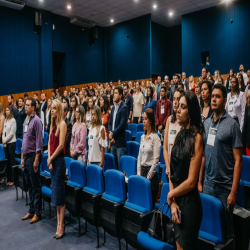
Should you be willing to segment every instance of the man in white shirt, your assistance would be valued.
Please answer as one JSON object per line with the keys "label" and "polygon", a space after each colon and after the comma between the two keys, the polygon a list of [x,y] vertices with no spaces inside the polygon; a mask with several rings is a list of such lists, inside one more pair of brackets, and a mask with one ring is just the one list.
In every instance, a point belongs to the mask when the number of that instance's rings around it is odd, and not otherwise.
{"label": "man in white shirt", "polygon": [[238,74],[241,73],[243,77],[243,80],[246,87],[247,85],[248,77],[246,73],[244,73],[244,67],[242,63],[239,67],[239,71],[240,71],[237,75],[238,78]]}

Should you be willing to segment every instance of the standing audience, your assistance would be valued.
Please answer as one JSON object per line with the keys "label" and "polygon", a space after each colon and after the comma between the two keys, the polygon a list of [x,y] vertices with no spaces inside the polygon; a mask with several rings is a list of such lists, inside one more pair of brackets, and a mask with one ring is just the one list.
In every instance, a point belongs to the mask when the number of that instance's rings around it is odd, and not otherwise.
{"label": "standing audience", "polygon": [[4,104],[0,103],[0,144],[2,144],[2,135],[4,127],[5,118],[4,113],[3,105]]}
{"label": "standing audience", "polygon": [[207,118],[211,116],[212,112],[211,106],[211,102],[212,86],[210,82],[208,81],[204,81],[201,86],[201,98],[202,98],[200,103],[201,109],[201,117],[203,123]]}
{"label": "standing audience", "polygon": [[16,134],[16,138],[18,138],[22,139],[23,137],[23,125],[25,118],[26,120],[26,115],[24,105],[24,99],[21,97],[19,97],[18,104],[18,108],[14,113],[14,117],[16,121],[16,127],[17,125]]}
{"label": "standing audience", "polygon": [[143,95],[140,90],[140,82],[138,81],[137,80],[135,85],[136,87],[136,92],[134,94],[133,99],[133,113],[132,117],[133,119],[133,123],[137,123],[135,124],[141,123],[142,110],[143,110],[144,99]]}

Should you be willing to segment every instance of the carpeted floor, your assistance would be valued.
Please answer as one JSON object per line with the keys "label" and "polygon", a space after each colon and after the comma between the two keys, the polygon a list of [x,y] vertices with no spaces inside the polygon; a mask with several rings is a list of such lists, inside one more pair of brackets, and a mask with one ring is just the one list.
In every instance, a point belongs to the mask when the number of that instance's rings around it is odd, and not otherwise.
{"label": "carpeted floor", "polygon": [[[22,221],[21,217],[25,215],[28,211],[28,207],[25,206],[25,199],[21,199],[21,191],[19,188],[19,199],[17,202],[16,200],[15,186],[7,187],[7,190],[0,186],[0,249],[13,250],[38,250],[42,249],[51,250],[64,250],[82,249],[87,250],[95,248],[97,244],[96,237],[96,229],[88,224],[88,229],[90,232],[80,237],[77,237],[78,233],[78,225],[77,218],[72,217],[72,223],[66,227],[66,231],[65,237],[59,240],[53,239],[53,236],[56,230],[56,223],[57,225],[56,217],[49,219],[49,211],[48,206],[45,206],[45,211],[42,216],[42,220],[32,225],[28,221]],[[107,244],[101,247],[101,249],[107,249],[114,250],[118,249],[118,240],[107,234],[106,233]],[[103,230],[99,228],[100,234],[100,242],[103,242]],[[85,222],[82,218],[81,221],[82,231],[84,231],[85,226]],[[69,214],[67,211],[66,216],[66,225],[69,221]],[[122,240],[122,249],[126,249],[124,240]],[[55,211],[52,207],[52,213],[55,214]],[[129,249],[133,249],[131,246]]]}

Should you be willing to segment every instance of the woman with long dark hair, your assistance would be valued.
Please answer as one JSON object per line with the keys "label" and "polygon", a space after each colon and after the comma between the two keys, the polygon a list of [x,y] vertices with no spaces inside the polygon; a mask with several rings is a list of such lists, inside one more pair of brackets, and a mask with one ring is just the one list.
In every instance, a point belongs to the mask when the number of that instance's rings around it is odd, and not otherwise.
{"label": "woman with long dark hair", "polygon": [[93,98],[89,98],[87,104],[89,105],[87,105],[86,120],[87,129],[89,129],[90,125],[91,127],[92,112],[92,111],[94,104]]}
{"label": "woman with long dark hair", "polygon": [[132,122],[137,124],[140,123],[141,123],[141,118],[142,112],[144,101],[143,94],[141,92],[140,86],[140,82],[138,81],[137,80],[135,84],[136,88],[136,91],[133,96],[133,111]]}
{"label": "woman with long dark hair", "polygon": [[239,90],[242,92],[246,91],[245,90],[245,85],[243,77],[244,76],[240,73],[238,76],[238,80]]}
{"label": "woman with long dark hair", "polygon": [[225,86],[227,90],[228,94],[231,90],[231,80],[234,75],[234,70],[232,69],[230,69],[228,78],[227,79],[225,82]]}
{"label": "woman with long dark hair", "polygon": [[149,109],[151,108],[154,112],[155,115],[156,111],[156,104],[157,104],[156,100],[153,98],[154,92],[153,86],[152,88],[151,86],[147,88],[147,94],[146,103],[143,109],[143,113],[146,109],[150,108]]}
{"label": "woman with long dark hair", "polygon": [[[177,250],[183,249],[186,250],[198,250],[198,237],[202,216],[202,205],[197,186],[197,182],[201,164],[203,152],[203,143],[202,136],[204,129],[200,114],[200,109],[198,101],[194,93],[188,90],[187,92],[183,93],[179,101],[179,106],[177,110],[177,120],[182,128],[177,135],[172,149],[170,165],[170,179],[169,183],[170,191],[168,194],[168,203],[171,207],[172,219],[174,223],[174,231],[176,240]],[[179,216],[181,211],[181,219]]]}
{"label": "woman with long dark hair", "polygon": [[[225,108],[226,112],[233,118],[238,122],[241,132],[243,129],[245,112],[246,100],[244,92],[241,92],[239,88],[239,83],[237,78],[236,77],[232,77],[231,82],[231,92],[227,94],[227,102]],[[243,84],[244,86],[244,81]]]}
{"label": "woman with long dark hair", "polygon": [[80,91],[78,95],[79,99],[79,105],[83,106],[85,110],[85,114],[87,110],[87,104],[86,99],[82,91]]}
{"label": "woman with long dark hair", "polygon": [[211,83],[208,81],[204,81],[201,86],[201,93],[202,101],[200,102],[201,110],[201,114],[202,122],[204,122],[207,118],[211,116],[213,112],[211,108],[211,103],[212,87]]}
{"label": "woman with long dark hair", "polygon": [[106,134],[108,139],[109,130],[108,132],[109,113],[109,103],[108,99],[106,95],[102,95],[100,98],[100,102],[101,114],[102,124],[105,128]]}
{"label": "woman with long dark hair", "polygon": [[170,167],[170,163],[171,153],[174,141],[175,135],[180,131],[181,127],[177,121],[176,114],[179,105],[179,101],[181,94],[184,92],[178,89],[177,89],[174,94],[173,101],[173,114],[168,117],[165,129],[164,143],[163,152],[165,162],[166,166],[166,174],[169,175]]}
{"label": "woman with long dark hair", "polygon": [[200,106],[201,98],[201,85],[199,81],[196,81],[195,86],[195,94],[198,100]]}
{"label": "woman with long dark hair", "polygon": [[113,95],[112,94],[108,94],[107,96],[109,103],[110,111],[111,111],[114,104],[113,101]]}
{"label": "woman with long dark hair", "polygon": [[78,105],[78,100],[75,95],[71,97],[70,102],[70,107],[67,117],[70,121],[72,124],[73,126],[75,122],[75,112],[76,108]]}
{"label": "woman with long dark hair", "polygon": [[154,206],[157,195],[159,187],[159,182],[158,175],[156,171],[157,167],[159,163],[161,142],[157,134],[155,122],[155,115],[153,109],[149,108],[144,111],[143,117],[144,133],[141,138],[140,148],[137,163],[137,175],[143,176],[150,180],[151,185],[152,197],[153,204]]}

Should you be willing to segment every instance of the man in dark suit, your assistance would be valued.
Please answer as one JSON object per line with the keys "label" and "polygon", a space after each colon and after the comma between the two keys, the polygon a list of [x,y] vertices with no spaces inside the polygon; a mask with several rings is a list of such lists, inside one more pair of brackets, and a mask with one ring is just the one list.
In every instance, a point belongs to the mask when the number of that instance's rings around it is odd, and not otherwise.
{"label": "man in dark suit", "polygon": [[113,97],[114,105],[112,109],[110,114],[108,126],[110,143],[111,143],[111,153],[114,155],[117,168],[119,169],[119,163],[120,157],[126,154],[126,132],[125,132],[127,125],[128,114],[127,109],[127,105],[122,101],[123,91],[122,87],[118,86],[114,88],[114,95]]}
{"label": "man in dark suit", "polygon": [[63,114],[64,120],[66,124],[67,128],[66,138],[65,142],[66,144],[66,148],[65,157],[70,157],[70,145],[72,133],[72,124],[68,118],[67,119],[68,107],[67,105],[63,103],[62,106],[63,104]]}
{"label": "man in dark suit", "polygon": [[187,92],[189,89],[189,83],[186,79],[186,73],[184,72],[182,72],[182,81],[181,81],[185,87],[186,89]]}
{"label": "man in dark suit", "polygon": [[180,78],[179,74],[174,74],[173,79],[173,84],[171,86],[170,94],[169,98],[170,97],[169,99],[173,102],[173,99],[174,93],[176,90],[177,89]]}
{"label": "man in dark suit", "polygon": [[41,112],[44,112],[43,113],[43,116],[42,114],[42,113],[41,113],[41,118],[43,117],[44,121],[43,120],[44,127],[46,124],[46,110],[47,108],[46,95],[45,93],[41,93],[41,107],[40,105],[41,109]]}

